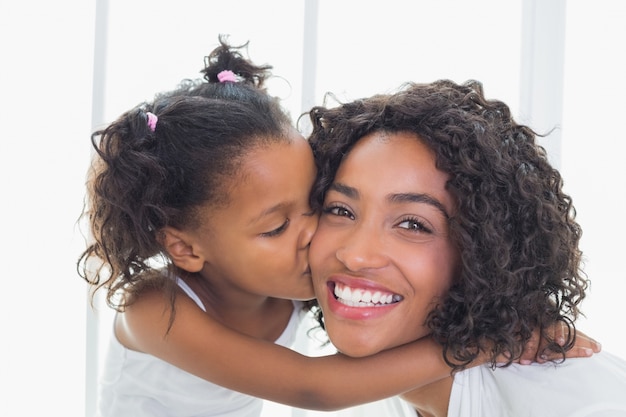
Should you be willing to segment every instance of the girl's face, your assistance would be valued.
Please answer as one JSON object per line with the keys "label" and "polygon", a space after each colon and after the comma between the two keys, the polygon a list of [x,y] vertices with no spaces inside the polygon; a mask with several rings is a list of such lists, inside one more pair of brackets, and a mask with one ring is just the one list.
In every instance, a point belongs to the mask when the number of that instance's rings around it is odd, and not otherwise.
{"label": "girl's face", "polygon": [[342,352],[350,356],[365,356],[415,340],[430,333],[424,322],[428,314],[447,292],[455,276],[459,255],[449,235],[448,220],[455,208],[453,196],[444,188],[448,175],[436,169],[434,153],[412,133],[382,133],[376,132],[361,139],[343,160],[332,185],[326,195],[318,229],[311,245],[310,258],[315,292],[324,313],[325,325],[332,343]]}
{"label": "girl's face", "polygon": [[276,143],[254,150],[247,155],[232,186],[228,187],[229,201],[227,205],[208,210],[204,216],[203,225],[196,233],[201,253],[205,260],[202,273],[210,282],[215,292],[221,296],[242,293],[281,298],[306,300],[314,297],[308,261],[308,251],[310,242],[317,225],[318,217],[312,213],[309,203],[309,193],[316,173],[311,148],[301,135],[294,133],[290,143]]}

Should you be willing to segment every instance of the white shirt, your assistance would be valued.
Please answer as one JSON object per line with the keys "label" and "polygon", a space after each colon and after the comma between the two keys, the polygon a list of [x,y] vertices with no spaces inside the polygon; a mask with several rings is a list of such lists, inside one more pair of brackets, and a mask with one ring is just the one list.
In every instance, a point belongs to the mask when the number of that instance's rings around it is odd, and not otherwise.
{"label": "white shirt", "polygon": [[562,364],[542,364],[522,365],[514,364],[509,367],[492,369],[487,366],[478,366],[455,374],[447,417],[626,417],[626,361],[607,352],[601,352],[589,358],[566,359]]}
{"label": "white shirt", "polygon": [[[100,381],[98,404],[98,417],[163,417],[167,416],[186,417],[259,417],[263,404],[260,399],[221,387],[184,371],[162,360],[151,355],[127,349],[112,335],[108,351],[103,374]],[[298,327],[305,313],[301,303],[294,302],[294,311],[284,331],[275,343],[288,347],[293,344]],[[205,311],[204,307],[195,293],[182,280],[178,280],[178,285]]]}

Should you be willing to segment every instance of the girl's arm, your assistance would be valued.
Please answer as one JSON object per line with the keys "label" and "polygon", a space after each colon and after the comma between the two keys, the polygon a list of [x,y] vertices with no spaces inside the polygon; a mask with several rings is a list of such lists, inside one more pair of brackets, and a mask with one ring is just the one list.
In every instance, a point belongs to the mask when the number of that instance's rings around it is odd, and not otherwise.
{"label": "girl's arm", "polygon": [[319,357],[309,357],[273,343],[246,336],[222,325],[210,317],[185,295],[176,297],[176,316],[168,334],[170,300],[163,293],[152,291],[141,295],[137,301],[116,317],[117,334],[122,343],[136,350],[153,355],[199,377],[221,386],[257,397],[300,408],[328,411],[340,409],[393,396],[425,385],[450,375],[450,369],[443,360],[441,347],[428,337],[366,358],[351,358],[341,354]]}
{"label": "girl's arm", "polygon": [[188,372],[218,385],[254,396],[300,408],[330,411],[390,397],[448,376],[451,370],[443,361],[441,347],[429,339],[420,340],[367,358],[351,358],[341,354],[319,357],[309,357],[273,343],[249,337],[222,325],[205,313],[187,296],[178,294],[175,304],[176,312],[172,326],[166,335],[170,317],[170,299],[157,290],[144,293],[122,313],[116,316],[116,331],[121,343],[129,348],[153,355]]}

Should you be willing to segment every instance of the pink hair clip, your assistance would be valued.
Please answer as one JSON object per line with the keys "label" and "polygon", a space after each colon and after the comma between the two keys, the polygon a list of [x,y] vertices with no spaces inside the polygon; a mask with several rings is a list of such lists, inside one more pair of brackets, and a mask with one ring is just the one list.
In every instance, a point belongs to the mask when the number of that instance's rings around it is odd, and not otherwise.
{"label": "pink hair clip", "polygon": [[148,126],[153,133],[155,130],[158,119],[158,117],[154,114],[150,112],[148,112],[146,113],[147,117],[147,122]]}
{"label": "pink hair clip", "polygon": [[237,82],[237,80],[236,76],[232,71],[228,70],[224,70],[217,74],[218,81],[221,82]]}

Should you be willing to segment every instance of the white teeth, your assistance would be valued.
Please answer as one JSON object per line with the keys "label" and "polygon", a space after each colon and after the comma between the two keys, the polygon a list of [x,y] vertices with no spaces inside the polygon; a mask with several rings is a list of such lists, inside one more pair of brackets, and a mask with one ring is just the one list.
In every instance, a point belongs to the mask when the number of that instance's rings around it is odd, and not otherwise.
{"label": "white teeth", "polygon": [[342,289],[340,289],[337,285],[335,288],[335,295],[339,298],[346,300],[351,300],[351,292],[350,288],[346,287]]}
{"label": "white teeth", "polygon": [[350,306],[370,306],[390,304],[401,301],[402,299],[401,295],[382,293],[379,291],[372,292],[368,290],[358,289],[352,289],[348,286],[335,285],[334,293],[338,300],[343,303]]}

